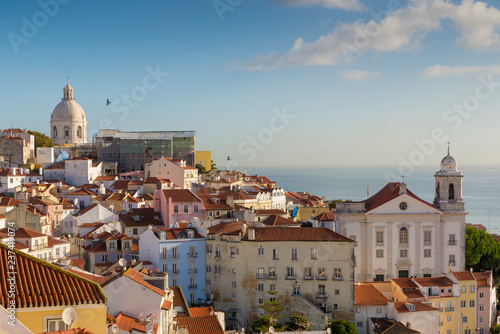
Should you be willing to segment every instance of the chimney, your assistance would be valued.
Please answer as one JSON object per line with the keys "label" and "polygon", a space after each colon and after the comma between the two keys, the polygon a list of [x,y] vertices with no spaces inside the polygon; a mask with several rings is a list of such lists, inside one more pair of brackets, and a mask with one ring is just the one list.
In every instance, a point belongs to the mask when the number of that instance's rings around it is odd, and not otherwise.
{"label": "chimney", "polygon": [[15,176],[16,176],[16,168],[13,168],[12,171],[12,175]]}
{"label": "chimney", "polygon": [[255,240],[255,229],[251,228],[248,231],[248,240]]}
{"label": "chimney", "polygon": [[97,231],[94,231],[93,234],[93,238],[94,240],[97,239]]}
{"label": "chimney", "polygon": [[79,202],[78,198],[76,198],[73,200],[73,204],[78,207]]}
{"label": "chimney", "polygon": [[130,230],[127,231],[127,236],[130,237],[132,237],[132,231]]}
{"label": "chimney", "polygon": [[406,188],[406,184],[404,183],[400,183],[399,190],[399,195],[405,194],[407,193]]}
{"label": "chimney", "polygon": [[101,181],[99,185],[100,187],[100,194],[105,194],[105,190],[104,183]]}
{"label": "chimney", "polygon": [[247,229],[247,226],[244,222],[242,225],[242,234],[244,235],[245,234]]}

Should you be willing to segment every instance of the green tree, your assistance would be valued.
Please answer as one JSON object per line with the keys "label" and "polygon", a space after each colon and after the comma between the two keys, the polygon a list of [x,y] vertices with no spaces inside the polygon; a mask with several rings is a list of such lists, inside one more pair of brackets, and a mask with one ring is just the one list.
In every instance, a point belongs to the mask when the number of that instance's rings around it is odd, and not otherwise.
{"label": "green tree", "polygon": [[287,330],[294,331],[310,331],[311,329],[311,324],[305,315],[306,314],[293,313],[291,314],[290,315],[290,320],[287,325],[288,325]]}
{"label": "green tree", "polygon": [[471,268],[475,271],[486,270],[493,270],[493,276],[497,278],[499,272],[500,258],[500,245],[492,236],[492,235],[472,227],[466,226],[466,257],[465,262],[466,268]]}
{"label": "green tree", "polygon": [[216,164],[212,159],[211,161],[211,170],[217,170],[218,169]]}
{"label": "green tree", "polygon": [[272,325],[276,332],[280,332],[286,329],[287,325],[280,324],[277,322],[285,316],[278,314],[284,309],[283,302],[275,296],[280,292],[275,289],[276,284],[270,284],[271,289],[267,293],[272,296],[273,300],[265,300],[263,308],[266,312],[266,314],[254,320],[252,327],[255,331],[260,332],[267,332],[270,326],[271,319],[272,317]]}
{"label": "green tree", "polygon": [[198,168],[199,174],[203,174],[207,173],[206,169],[203,165],[199,164],[196,164],[195,167]]}
{"label": "green tree", "polygon": [[329,328],[332,330],[332,334],[356,334],[358,333],[353,323],[341,319],[339,320],[330,320],[327,325],[325,329]]}
{"label": "green tree", "polygon": [[493,327],[492,328],[492,333],[495,334],[500,334],[500,324],[498,324]]}
{"label": "green tree", "polygon": [[28,130],[28,134],[29,134],[34,136],[35,144],[35,150],[39,147],[54,147],[54,144],[51,138],[44,134],[39,132],[35,131]]}

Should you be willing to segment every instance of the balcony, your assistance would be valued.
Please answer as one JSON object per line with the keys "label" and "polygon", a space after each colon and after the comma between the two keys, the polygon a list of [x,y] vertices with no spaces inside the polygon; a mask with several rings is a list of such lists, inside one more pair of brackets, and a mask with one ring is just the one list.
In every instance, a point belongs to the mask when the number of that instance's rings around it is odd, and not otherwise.
{"label": "balcony", "polygon": [[328,297],[328,293],[323,292],[320,292],[316,293],[316,298],[321,299],[327,299]]}
{"label": "balcony", "polygon": [[447,265],[451,266],[455,266],[456,264],[456,262],[454,261],[449,261],[449,264]]}
{"label": "balcony", "polygon": [[424,245],[429,246],[427,245],[431,245],[431,241],[429,240],[425,241],[424,240]]}
{"label": "balcony", "polygon": [[325,274],[321,275],[317,275],[316,278],[318,280],[327,280],[327,275]]}
{"label": "balcony", "polygon": [[167,259],[171,260],[174,259],[178,259],[180,258],[178,254],[168,254]]}
{"label": "balcony", "polygon": [[443,326],[443,322],[441,320],[439,323],[439,327],[442,327]]}
{"label": "balcony", "polygon": [[336,275],[331,278],[334,280],[343,280],[343,276],[341,275]]}
{"label": "balcony", "polygon": [[190,284],[189,286],[188,284],[188,289],[191,290],[196,290],[197,288],[197,284]]}
{"label": "balcony", "polygon": [[268,278],[271,279],[277,279],[277,277],[276,273],[269,273],[269,274]]}
{"label": "balcony", "polygon": [[445,308],[445,312],[454,312],[454,308],[452,305],[451,307],[447,307]]}
{"label": "balcony", "polygon": [[455,240],[448,240],[448,245],[456,245],[457,243],[457,241]]}
{"label": "balcony", "polygon": [[376,244],[376,246],[383,246],[383,241],[377,241]]}
{"label": "balcony", "polygon": [[187,253],[188,257],[188,258],[192,259],[193,258],[197,258],[197,254],[199,253],[196,252],[194,253]]}
{"label": "balcony", "polygon": [[296,278],[295,274],[288,274],[285,276],[285,280],[295,280]]}
{"label": "balcony", "polygon": [[47,243],[43,243],[41,244],[35,244],[31,246],[32,250],[36,250],[43,249],[48,247],[48,244]]}
{"label": "balcony", "polygon": [[313,276],[309,275],[304,275],[304,278],[302,279],[307,280],[313,280]]}
{"label": "balcony", "polygon": [[197,273],[197,269],[195,268],[191,268],[189,269],[188,270],[188,274],[193,275],[191,274],[195,274]]}
{"label": "balcony", "polygon": [[179,270],[177,269],[173,270],[171,270],[170,269],[169,274],[174,275],[178,275],[179,274]]}

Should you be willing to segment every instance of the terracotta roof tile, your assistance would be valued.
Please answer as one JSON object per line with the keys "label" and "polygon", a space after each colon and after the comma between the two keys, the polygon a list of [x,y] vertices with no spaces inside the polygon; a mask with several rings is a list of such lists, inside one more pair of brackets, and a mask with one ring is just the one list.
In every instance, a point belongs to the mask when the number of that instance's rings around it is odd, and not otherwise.
{"label": "terracotta roof tile", "polygon": [[255,212],[255,215],[288,215],[288,213],[287,212],[276,209],[264,209],[260,210],[256,210]]}
{"label": "terracotta roof tile", "polygon": [[24,203],[16,199],[8,197],[1,197],[0,200],[0,206],[16,206],[21,204]]}
{"label": "terracotta roof tile", "polygon": [[355,305],[358,306],[381,305],[388,305],[388,301],[386,297],[377,289],[371,284],[363,284],[355,286]]}
{"label": "terracotta roof tile", "polygon": [[266,227],[262,228],[253,228],[255,231],[255,240],[249,240],[248,236],[250,228],[247,229],[247,231],[242,239],[250,241],[321,241],[344,242],[354,243],[355,241],[348,238],[327,228],[301,227]]}
{"label": "terracotta roof tile", "polygon": [[167,199],[172,198],[172,201],[175,202],[179,203],[184,202],[202,202],[202,200],[198,197],[191,191],[187,189],[163,189],[165,190],[162,190],[164,198]]}
{"label": "terracotta roof tile", "polygon": [[192,307],[190,308],[191,316],[194,317],[198,317],[209,316],[214,315],[214,310],[211,305],[207,307]]}
{"label": "terracotta roof tile", "polygon": [[291,220],[282,217],[277,215],[270,215],[270,216],[261,222],[263,224],[267,226],[298,226],[302,225],[300,223],[296,223]]}
{"label": "terracotta roof tile", "polygon": [[11,250],[7,246],[0,244],[0,299],[2,307],[8,307],[10,300],[5,292],[9,291],[7,278],[9,278],[8,271],[9,273],[7,257],[9,250],[15,253],[16,257],[16,287],[17,291],[16,298],[16,308],[75,305],[84,303],[101,304],[106,302],[106,297],[99,285],[78,276],[70,273],[63,269],[15,249]]}
{"label": "terracotta roof tile", "polygon": [[235,235],[237,235],[242,232],[242,225],[246,223],[242,222],[238,221],[239,222],[222,222],[209,228],[208,229],[208,233],[213,234]]}
{"label": "terracotta roof tile", "polygon": [[84,270],[71,268],[72,267],[68,267],[66,270],[72,273],[87,279],[101,285],[109,279],[109,278],[98,275],[88,272]]}
{"label": "terracotta roof tile", "polygon": [[[477,282],[477,286],[480,287],[490,287],[490,285],[491,284],[493,284],[492,281],[491,271],[486,271],[484,272],[473,272],[473,276],[474,276]],[[490,283],[489,285],[488,283],[488,279],[490,278]]]}
{"label": "terracotta roof tile", "polygon": [[221,326],[216,315],[212,316],[198,317],[185,317],[175,318],[177,324],[180,328],[184,327],[188,329],[189,334],[208,334],[206,333],[214,334],[224,334],[224,331]]}
{"label": "terracotta roof tile", "polygon": [[[146,325],[147,324],[142,322],[138,319],[131,316],[125,315],[124,314],[120,312],[116,317],[116,324],[121,330],[126,332],[127,333],[132,332],[133,329],[135,333],[137,331],[145,332]],[[156,334],[157,332],[157,325],[153,325],[153,330]]]}
{"label": "terracotta roof tile", "polygon": [[[388,202],[397,197],[402,196],[399,194],[401,183],[399,182],[389,182],[387,185],[374,195],[364,201],[366,211],[370,211]],[[440,210],[433,205],[421,199],[417,196],[407,189],[406,194],[415,199],[437,210]]]}
{"label": "terracotta roof tile", "polygon": [[149,289],[152,291],[164,296],[166,295],[166,292],[148,283],[141,278],[145,276],[145,275],[140,273],[135,270],[131,268],[130,268],[123,274],[127,277],[131,279]]}
{"label": "terracotta roof tile", "polygon": [[183,310],[182,311],[178,310],[178,317],[185,316],[191,317],[190,309],[188,306],[181,287],[180,286],[176,287],[171,287],[174,293],[173,302],[174,307],[179,307]]}
{"label": "terracotta roof tile", "polygon": [[451,273],[460,281],[467,281],[472,280],[470,281],[476,280],[470,271],[455,271]]}
{"label": "terracotta roof tile", "polygon": [[[18,238],[29,238],[44,237],[44,236],[48,237],[48,235],[25,228],[21,227],[20,227],[16,229],[15,233],[15,237]],[[4,233],[8,233],[9,228],[5,227],[7,228],[4,228],[0,229],[0,232]]]}
{"label": "terracotta roof tile", "polygon": [[416,289],[419,287],[410,279],[412,278],[393,278],[392,281],[397,284],[400,288],[405,289]]}
{"label": "terracotta roof tile", "polygon": [[421,291],[417,289],[413,290],[404,290],[403,292],[407,298],[412,299],[425,299],[425,297]]}
{"label": "terracotta roof tile", "polygon": [[[439,311],[439,309],[433,307],[423,303],[417,301],[413,301],[411,302],[396,302],[394,303],[394,307],[397,311],[399,313],[411,312],[432,311]],[[406,305],[406,304],[410,304],[414,306],[414,311],[410,311]]]}
{"label": "terracotta roof tile", "polygon": [[313,218],[314,220],[321,221],[335,221],[335,215],[330,211],[326,211]]}
{"label": "terracotta roof tile", "polygon": [[436,286],[440,287],[449,286],[453,286],[453,281],[447,277],[443,276],[439,277],[418,277],[413,279],[420,285],[423,286]]}

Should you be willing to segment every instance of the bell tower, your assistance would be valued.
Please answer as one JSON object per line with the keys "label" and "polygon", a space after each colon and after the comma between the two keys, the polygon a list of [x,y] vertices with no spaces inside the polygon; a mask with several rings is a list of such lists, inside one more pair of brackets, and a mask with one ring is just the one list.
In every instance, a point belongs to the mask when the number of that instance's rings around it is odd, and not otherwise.
{"label": "bell tower", "polygon": [[464,201],[462,195],[462,181],[463,175],[457,168],[457,164],[454,158],[450,154],[449,142],[448,144],[448,154],[442,160],[440,166],[440,171],[436,172],[435,177],[435,193],[434,204],[444,212],[465,212]]}

